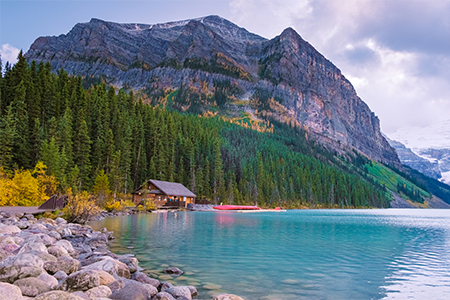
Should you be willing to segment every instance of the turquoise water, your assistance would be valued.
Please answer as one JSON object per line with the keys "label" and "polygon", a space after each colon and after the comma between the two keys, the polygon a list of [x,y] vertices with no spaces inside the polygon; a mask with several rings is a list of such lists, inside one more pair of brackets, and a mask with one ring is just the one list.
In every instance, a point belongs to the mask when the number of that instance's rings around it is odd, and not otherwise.
{"label": "turquoise water", "polygon": [[[114,231],[116,239],[109,244],[113,252],[135,254],[141,264],[153,277],[172,281],[179,285],[188,284],[196,285],[199,291],[199,298],[210,299],[213,294],[226,292],[239,295],[247,299],[275,300],[300,299],[450,299],[450,210],[293,210],[285,212],[250,213],[216,212],[187,212],[148,214],[109,218],[90,224],[97,229],[104,227]],[[171,279],[161,272],[167,266],[177,266],[186,272],[183,276]]]}

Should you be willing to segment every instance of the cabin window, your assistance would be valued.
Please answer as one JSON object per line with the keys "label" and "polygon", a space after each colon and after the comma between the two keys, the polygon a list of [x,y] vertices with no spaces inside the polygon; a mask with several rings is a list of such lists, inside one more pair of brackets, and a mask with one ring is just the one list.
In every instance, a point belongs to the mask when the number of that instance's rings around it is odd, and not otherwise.
{"label": "cabin window", "polygon": [[186,201],[186,197],[184,197],[184,201]]}

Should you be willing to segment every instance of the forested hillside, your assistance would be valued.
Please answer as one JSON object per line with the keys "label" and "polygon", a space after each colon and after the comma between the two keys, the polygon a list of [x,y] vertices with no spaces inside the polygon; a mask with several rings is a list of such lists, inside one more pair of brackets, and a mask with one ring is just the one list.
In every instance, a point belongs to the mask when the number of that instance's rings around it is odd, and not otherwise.
{"label": "forested hillside", "polygon": [[201,117],[159,108],[144,103],[133,94],[100,84],[94,85],[86,90],[80,77],[70,77],[62,69],[58,75],[51,73],[49,64],[27,64],[21,53],[18,62],[13,68],[7,65],[1,78],[0,127],[0,166],[9,173],[21,168],[32,169],[39,160],[47,165],[47,174],[56,176],[59,191],[63,192],[70,188],[74,191],[91,190],[98,174],[103,171],[107,174],[113,193],[129,193],[149,178],[181,182],[197,194],[198,198],[206,198],[217,203],[257,204],[263,206],[283,206],[359,207],[364,206],[389,207],[389,200],[385,188],[366,176],[362,170],[369,161],[357,154],[340,157],[306,138],[306,134],[298,128],[280,124],[274,126],[273,132],[260,132],[224,121],[217,117]]}

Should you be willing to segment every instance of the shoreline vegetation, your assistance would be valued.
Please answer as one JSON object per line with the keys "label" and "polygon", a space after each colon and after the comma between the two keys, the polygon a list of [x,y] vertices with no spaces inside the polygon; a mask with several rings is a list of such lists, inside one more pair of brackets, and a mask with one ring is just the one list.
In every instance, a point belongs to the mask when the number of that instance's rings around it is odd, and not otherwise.
{"label": "shoreline vegetation", "polygon": [[[115,237],[105,228],[95,232],[90,226],[70,223],[59,217],[55,219],[43,218],[37,219],[31,214],[0,212],[0,298],[14,300],[30,299],[43,300],[63,299],[74,300],[103,300],[107,299],[120,300],[181,300],[192,299],[197,296],[197,289],[193,286],[175,286],[168,281],[160,281],[147,275],[144,269],[140,268],[137,259],[131,255],[118,255],[108,251],[107,242]],[[184,272],[176,267],[167,267],[164,271],[167,275],[167,279],[180,275]],[[213,300],[243,300],[240,296],[229,294],[220,294],[213,297]]]}

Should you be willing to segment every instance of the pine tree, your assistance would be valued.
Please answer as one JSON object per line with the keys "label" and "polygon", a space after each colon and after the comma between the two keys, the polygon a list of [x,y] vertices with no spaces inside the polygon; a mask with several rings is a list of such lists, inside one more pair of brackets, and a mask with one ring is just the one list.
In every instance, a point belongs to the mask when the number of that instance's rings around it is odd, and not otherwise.
{"label": "pine tree", "polygon": [[[92,143],[90,139],[87,125],[85,120],[81,118],[81,126],[77,132],[74,144],[75,162],[79,170],[79,177],[78,188],[81,192],[82,189],[87,190],[89,187],[90,172],[91,170],[90,153],[91,145]],[[80,115],[83,116],[83,114]]]}
{"label": "pine tree", "polygon": [[221,160],[220,144],[219,139],[215,139],[214,144],[214,168],[213,183],[214,203],[217,204],[218,202],[219,195],[220,189],[222,186],[223,179],[222,158]]}
{"label": "pine tree", "polygon": [[6,114],[0,118],[0,167],[6,170],[12,170],[13,158],[13,152],[12,152],[15,139],[17,134],[16,131],[16,125],[15,114],[14,116],[12,105],[9,105],[6,111]]}
{"label": "pine tree", "polygon": [[15,112],[16,126],[16,131],[17,133],[14,145],[13,146],[13,151],[14,163],[25,168],[30,169],[32,168],[31,161],[30,153],[29,134],[29,125],[28,112],[26,104],[26,90],[25,85],[22,80],[17,87],[16,90],[14,99],[12,103],[13,111]]}

